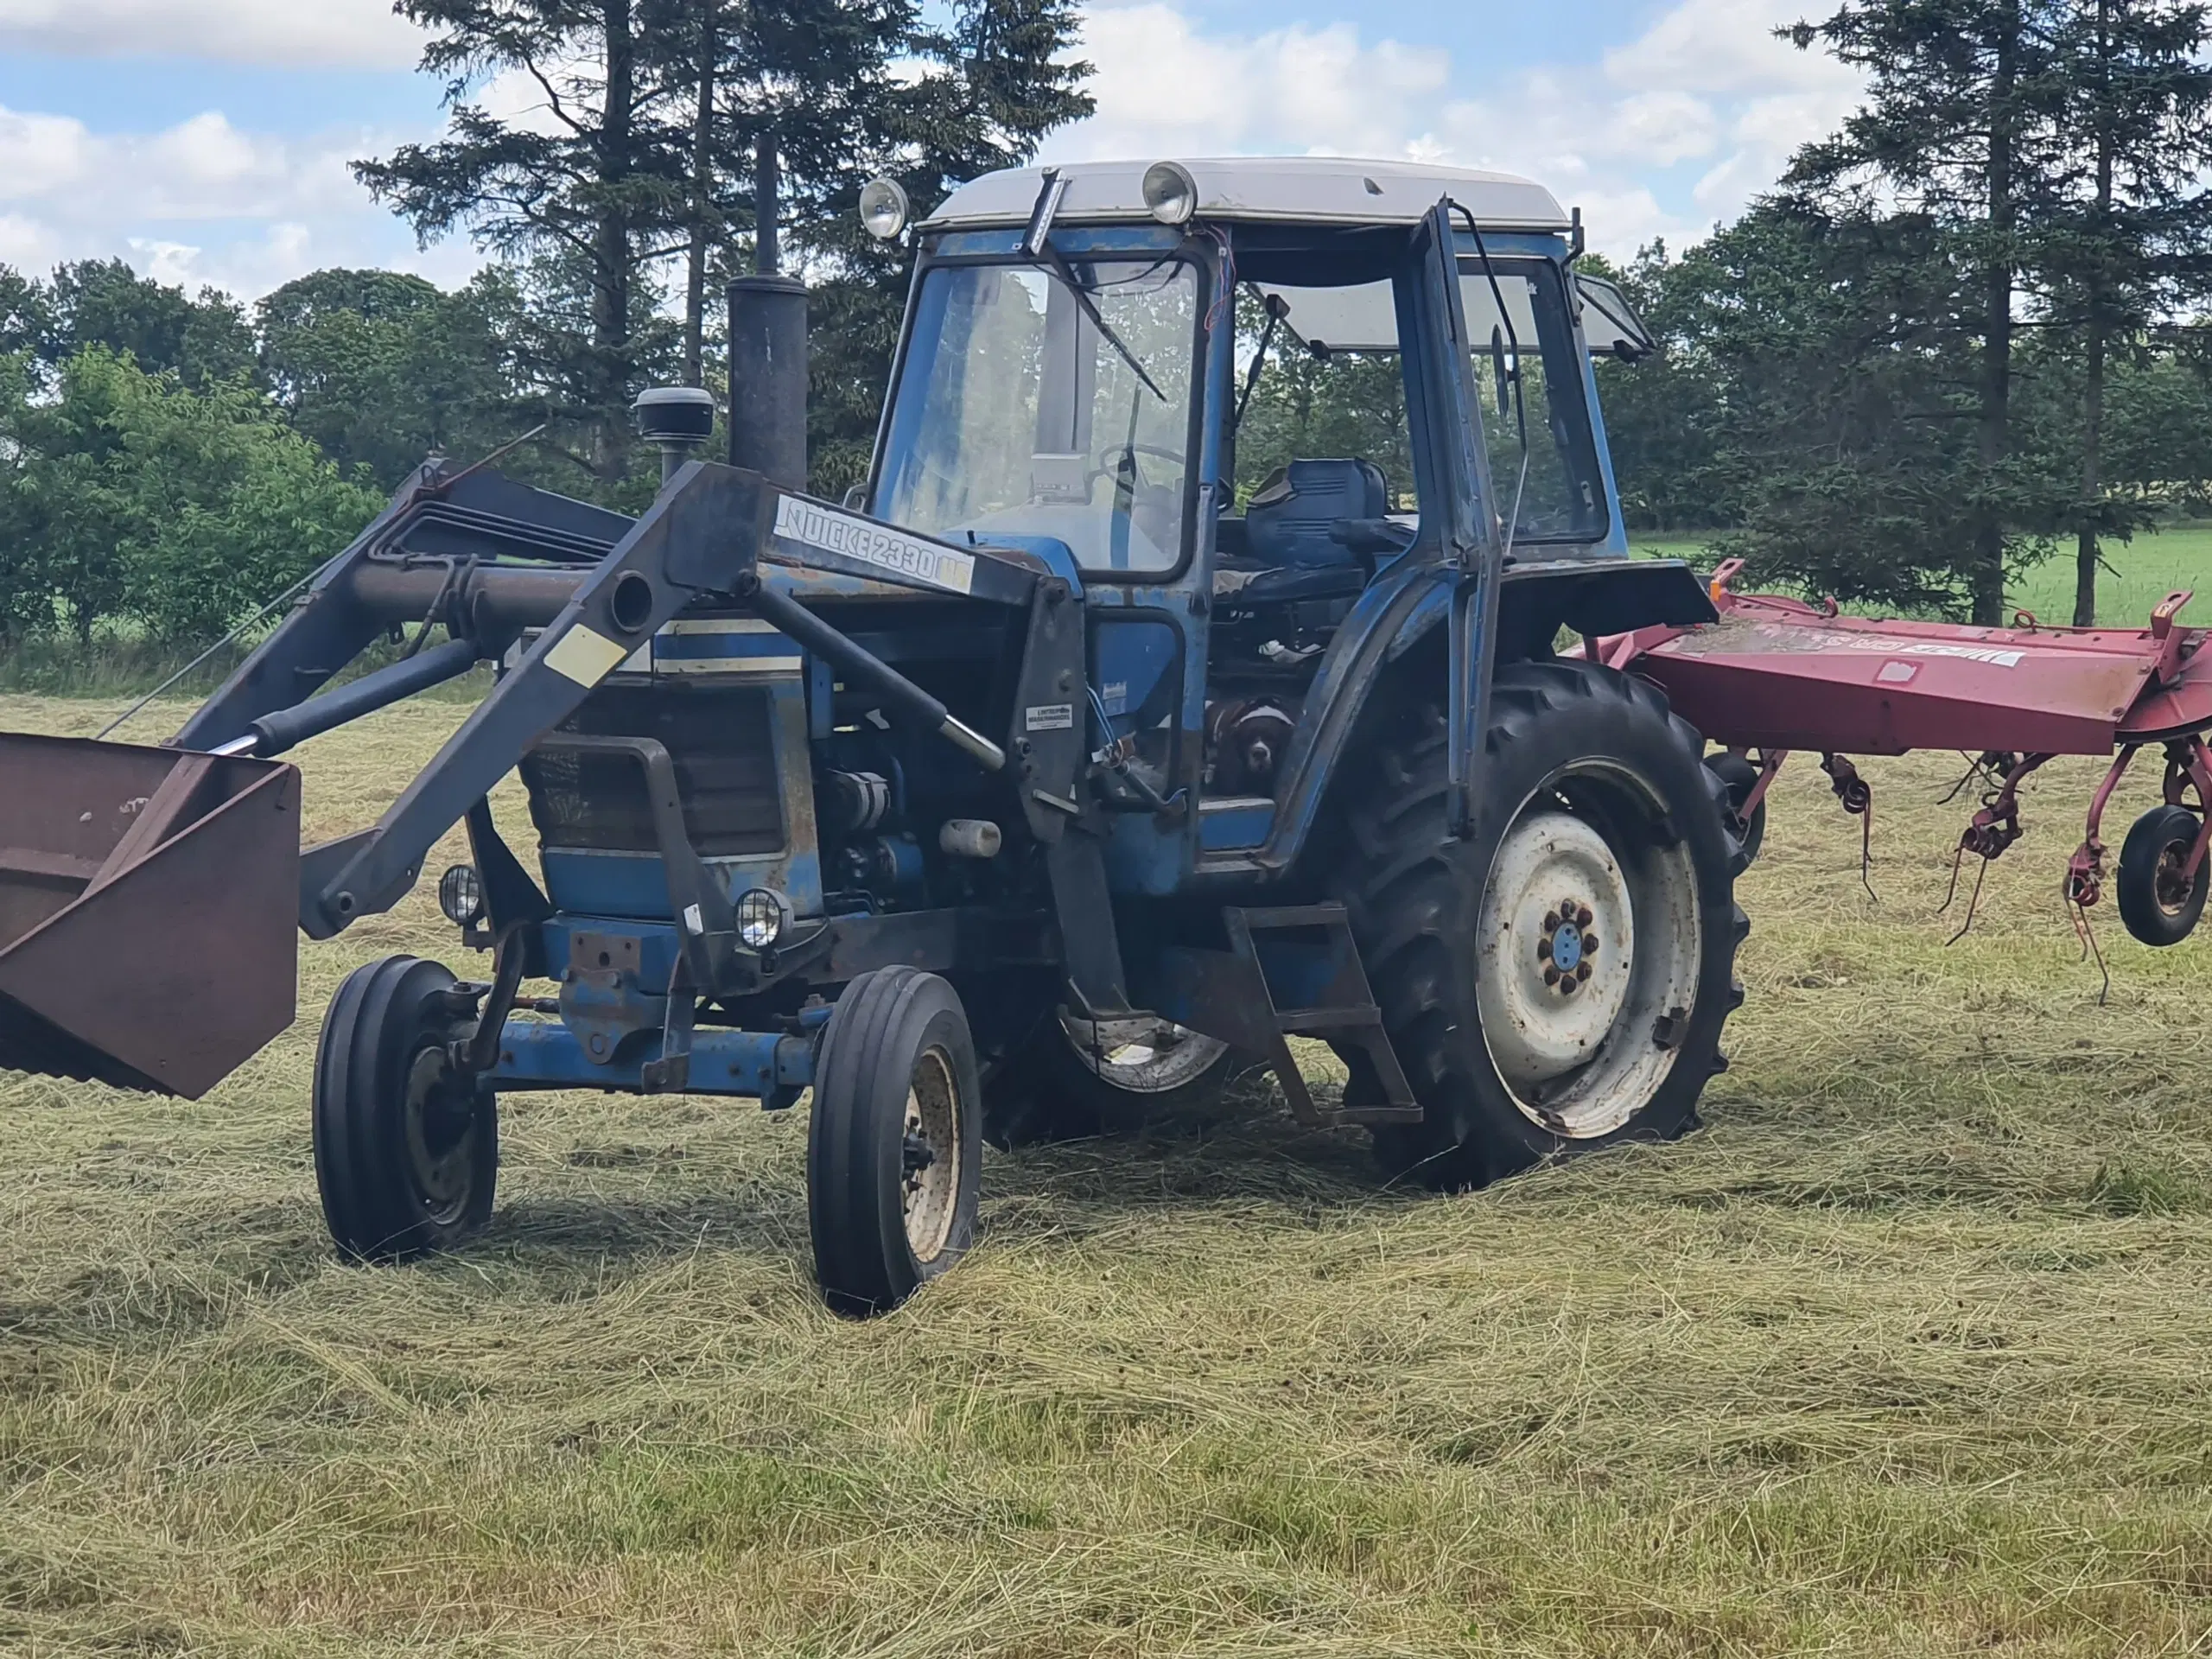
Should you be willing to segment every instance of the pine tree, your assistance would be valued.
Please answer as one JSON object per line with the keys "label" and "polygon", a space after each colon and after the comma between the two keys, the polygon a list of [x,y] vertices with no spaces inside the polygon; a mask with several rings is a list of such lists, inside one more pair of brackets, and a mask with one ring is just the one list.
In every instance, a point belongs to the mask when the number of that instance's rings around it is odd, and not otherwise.
{"label": "pine tree", "polygon": [[2212,251],[2212,195],[2202,181],[2212,162],[2212,69],[2202,59],[2212,33],[2205,6],[2190,0],[2071,0],[2053,27],[2054,59],[2069,92],[2061,112],[2065,152],[2055,233],[2045,239],[2040,262],[2053,325],[2075,336],[2081,368],[2080,492],[2074,515],[2076,544],[2075,625],[2094,625],[2101,538],[2130,537],[2143,520],[2143,508],[2111,495],[2106,452],[2108,359],[2114,348],[2145,347],[2154,327],[2205,290],[2204,266]]}
{"label": "pine tree", "polygon": [[1990,625],[2002,620],[2009,543],[2047,510],[2040,489],[2013,454],[2014,348],[2023,271],[2035,269],[2038,247],[2051,232],[2065,67],[2053,46],[2052,0],[1848,0],[1829,19],[1786,31],[1802,48],[1819,44],[1869,75],[1867,100],[1835,137],[1801,150],[1783,181],[1831,207],[1897,207],[1944,229],[1971,283],[1955,326],[1977,345],[1970,587],[1974,620]]}
{"label": "pine tree", "polygon": [[[619,486],[629,471],[628,404],[644,374],[638,325],[642,278],[686,207],[689,67],[669,47],[683,35],[677,0],[397,0],[399,12],[434,33],[422,67],[446,77],[449,134],[436,143],[404,146],[386,160],[356,162],[356,177],[409,220],[425,241],[464,228],[485,248],[518,260],[549,260],[588,297],[588,322],[561,376],[576,388],[576,459],[602,487]],[[505,119],[471,99],[499,75],[534,83],[543,100],[526,120]]]}

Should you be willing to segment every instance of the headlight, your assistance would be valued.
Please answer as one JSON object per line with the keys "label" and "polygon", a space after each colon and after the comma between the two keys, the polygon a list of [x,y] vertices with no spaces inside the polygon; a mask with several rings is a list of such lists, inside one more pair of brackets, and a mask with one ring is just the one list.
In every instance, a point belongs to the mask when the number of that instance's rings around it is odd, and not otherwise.
{"label": "headlight", "polygon": [[757,951],[772,949],[781,938],[790,921],[790,906],[782,895],[769,889],[759,888],[746,891],[736,902],[736,918],[739,935],[747,946]]}
{"label": "headlight", "polygon": [[889,240],[898,236],[906,226],[909,213],[909,200],[902,187],[894,180],[879,177],[865,184],[859,197],[859,210],[863,225],[868,232],[880,240]]}
{"label": "headlight", "polygon": [[484,897],[480,874],[471,864],[458,864],[448,869],[441,878],[438,888],[438,902],[442,913],[455,925],[466,927],[481,919],[484,914]]}
{"label": "headlight", "polygon": [[1147,208],[1158,221],[1169,226],[1180,226],[1191,219],[1198,204],[1198,188],[1193,175],[1181,163],[1160,161],[1148,168],[1142,180],[1141,193]]}

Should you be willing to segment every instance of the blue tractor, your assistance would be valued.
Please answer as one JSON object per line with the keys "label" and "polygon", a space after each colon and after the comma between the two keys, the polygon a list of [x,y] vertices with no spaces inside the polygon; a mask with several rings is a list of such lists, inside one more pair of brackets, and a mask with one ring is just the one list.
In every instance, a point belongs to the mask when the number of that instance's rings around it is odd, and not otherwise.
{"label": "blue tractor", "polygon": [[[0,837],[27,849],[0,877],[0,1060],[30,1069],[197,1095],[289,1020],[298,928],[325,938],[397,902],[446,831],[465,822],[474,857],[441,879],[441,906],[493,968],[484,981],[408,956],[369,963],[344,982],[325,1017],[313,1084],[315,1162],[331,1234],[348,1255],[380,1262],[458,1246],[492,1214],[502,1098],[547,1089],[748,1096],[781,1111],[810,1091],[809,1205],[821,1289],[841,1311],[888,1309],[957,1260],[974,1236],[982,1140],[1096,1133],[1268,1065],[1301,1123],[1368,1126],[1384,1165],[1442,1188],[1479,1185],[1554,1154],[1684,1131],[1720,1055],[1744,919],[1732,891],[1745,857],[1724,782],[1660,693],[1567,643],[1714,615],[1685,565],[1628,556],[1590,361],[1649,345],[1616,289],[1576,271],[1581,229],[1541,187],[1497,175],[1344,160],[1249,159],[1011,170],[976,180],[917,226],[887,181],[863,198],[872,231],[917,238],[914,287],[868,479],[838,503],[805,493],[806,289],[770,276],[735,287],[728,463],[697,459],[717,412],[702,392],[648,393],[638,414],[670,461],[658,501],[635,520],[474,470],[429,463],[164,749],[8,738],[0,763],[40,804],[0,804]],[[375,827],[300,852],[291,745],[489,660],[493,687]],[[538,845],[534,870],[504,840],[488,798],[518,768]],[[1332,1044],[1350,1080],[1318,1099],[1292,1058],[1292,1036]],[[339,671],[397,627],[407,652],[351,681]]]}

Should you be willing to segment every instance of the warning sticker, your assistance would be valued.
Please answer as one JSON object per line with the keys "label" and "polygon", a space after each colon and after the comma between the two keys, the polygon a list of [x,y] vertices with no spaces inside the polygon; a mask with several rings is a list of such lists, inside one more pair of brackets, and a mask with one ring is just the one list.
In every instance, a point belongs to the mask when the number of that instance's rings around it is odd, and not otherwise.
{"label": "warning sticker", "polygon": [[569,679],[588,688],[596,686],[632,653],[629,649],[584,626],[577,624],[556,643],[545,658],[546,664]]}
{"label": "warning sticker", "polygon": [[1072,729],[1074,723],[1074,709],[1071,702],[1031,707],[1027,709],[1026,719],[1027,729],[1031,732]]}
{"label": "warning sticker", "polygon": [[779,498],[774,532],[779,537],[842,556],[957,594],[967,594],[971,589],[975,559],[965,553],[908,536],[880,524],[841,512],[791,495]]}

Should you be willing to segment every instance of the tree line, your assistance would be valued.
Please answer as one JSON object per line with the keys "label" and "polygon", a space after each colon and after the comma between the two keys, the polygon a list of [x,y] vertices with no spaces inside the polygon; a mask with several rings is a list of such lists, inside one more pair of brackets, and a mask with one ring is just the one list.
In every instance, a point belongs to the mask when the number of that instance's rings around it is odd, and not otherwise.
{"label": "tree line", "polygon": [[[116,261],[71,264],[41,279],[0,270],[0,626],[12,638],[124,626],[178,641],[213,634],[343,543],[427,452],[472,460],[536,432],[501,464],[544,486],[635,509],[651,497],[655,469],[632,450],[627,406],[646,384],[717,385],[721,288],[745,272],[801,270],[813,287],[816,486],[836,494],[864,468],[911,267],[907,251],[864,237],[854,210],[861,181],[887,172],[924,207],[976,173],[1025,161],[1046,133],[1090,111],[1069,0],[400,0],[432,40],[422,67],[444,83],[448,125],[439,139],[356,163],[359,180],[426,240],[467,236],[491,257],[457,292],[387,270],[322,270],[252,306],[156,284]],[[1632,526],[1705,533],[1766,579],[1851,600],[2001,620],[2008,581],[2063,548],[2077,565],[2076,620],[2090,619],[2105,549],[2212,498],[2212,27],[2190,0],[1853,0],[1789,34],[1864,71],[1867,96],[1839,132],[1806,147],[1748,213],[1680,257],[1655,245],[1618,271],[1662,343],[1653,360],[1600,365],[1609,435]],[[1374,374],[1265,379],[1251,418],[1254,445],[1391,435],[1388,391]],[[536,108],[503,117],[519,84]]]}
{"label": "tree line", "polygon": [[2205,7],[2183,0],[1853,0],[1827,19],[1786,31],[1802,49],[1829,51],[1868,75],[1866,99],[1837,134],[1805,147],[1752,210],[1679,259],[1651,248],[1624,274],[1663,342],[1658,362],[1605,376],[1609,423],[1630,510],[1645,524],[1713,529],[1761,575],[1847,599],[2003,621],[2006,586],[2025,566],[2067,550],[2076,565],[2075,622],[2093,621],[2104,549],[2176,514],[2201,510],[2212,486],[2212,40]]}

